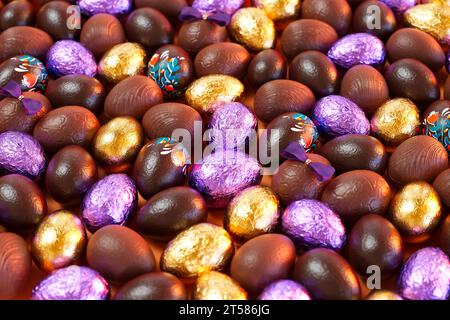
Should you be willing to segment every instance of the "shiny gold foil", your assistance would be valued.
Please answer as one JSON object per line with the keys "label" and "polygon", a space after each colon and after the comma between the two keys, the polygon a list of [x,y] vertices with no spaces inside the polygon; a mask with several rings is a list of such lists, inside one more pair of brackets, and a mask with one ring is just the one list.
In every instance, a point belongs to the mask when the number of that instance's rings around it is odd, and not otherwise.
{"label": "shiny gold foil", "polygon": [[116,172],[126,170],[128,166],[136,156],[142,147],[144,139],[143,130],[139,122],[135,119],[131,117],[117,117],[107,123],[100,128],[97,133],[92,144],[93,153],[97,160],[98,160],[110,170]]}
{"label": "shiny gold foil", "polygon": [[212,224],[206,223],[203,223],[193,226],[182,232],[168,244],[161,257],[161,270],[172,273],[183,278],[196,277],[205,272],[222,270],[229,262],[234,252],[234,247],[230,235],[222,228]]}
{"label": "shiny gold foil", "polygon": [[403,300],[402,297],[395,293],[391,291],[387,290],[378,290],[371,292],[366,298],[366,300]]}
{"label": "shiny gold foil", "polygon": [[416,105],[411,100],[404,98],[397,98],[388,101],[381,106],[376,112],[372,118],[371,123],[371,127],[372,133],[385,143],[391,146],[397,146],[409,138],[416,135],[418,133],[420,126],[420,112]]}
{"label": "shiny gold foil", "polygon": [[250,49],[256,51],[272,48],[274,45],[276,34],[274,23],[267,15],[264,10],[257,8],[242,8],[235,13],[232,18],[229,26],[229,30],[232,37],[238,42]]}
{"label": "shiny gold foil", "polygon": [[31,251],[34,261],[38,267],[44,271],[49,272],[71,265],[77,262],[83,254],[87,240],[84,226],[79,218],[70,212],[65,210],[61,210],[53,213],[46,217],[38,227],[31,244]]}
{"label": "shiny gold foil", "polygon": [[231,201],[227,209],[224,219],[224,227],[237,241],[245,241],[262,234],[271,232],[276,228],[280,214],[280,205],[277,196],[270,188],[262,186],[255,186],[244,190]]}
{"label": "shiny gold foil", "polygon": [[434,37],[443,44],[450,45],[450,5],[441,3],[435,1],[434,3],[423,4],[415,6],[407,10],[404,15],[405,22],[409,25],[413,27],[428,33]]}
{"label": "shiny gold foil", "polygon": [[215,102],[232,102],[238,99],[244,91],[244,85],[237,79],[233,77],[225,75],[209,75],[200,78],[193,82],[188,88],[185,96],[188,104],[202,113],[214,112],[213,106],[218,104]]}
{"label": "shiny gold foil", "polygon": [[254,0],[253,2],[255,6],[259,8],[264,10],[268,17],[274,21],[279,20],[291,18],[296,18],[299,14],[301,4],[301,0]]}
{"label": "shiny gold foil", "polygon": [[193,293],[193,300],[247,300],[248,298],[247,292],[235,281],[230,277],[225,274],[214,271],[204,273],[197,279]]}
{"label": "shiny gold foil", "polygon": [[143,47],[136,43],[123,43],[115,46],[105,53],[99,64],[98,69],[100,75],[109,82],[113,83],[117,83],[127,78],[132,76],[144,74],[146,66],[146,53]]}
{"label": "shiny gold foil", "polygon": [[441,205],[439,197],[437,193],[432,186],[425,182],[413,182],[403,187],[393,198],[390,209],[390,215],[391,221],[397,228],[404,237],[405,241],[412,243],[417,243],[427,240],[440,221],[441,215]]}

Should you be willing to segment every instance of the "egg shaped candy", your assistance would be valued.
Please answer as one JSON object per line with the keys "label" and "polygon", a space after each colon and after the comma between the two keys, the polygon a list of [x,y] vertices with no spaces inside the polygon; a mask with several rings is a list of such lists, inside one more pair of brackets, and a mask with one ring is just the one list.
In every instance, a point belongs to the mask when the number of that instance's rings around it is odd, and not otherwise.
{"label": "egg shaped candy", "polygon": [[48,75],[47,70],[42,62],[30,55],[23,55],[19,56],[13,57],[3,62],[0,66],[0,87],[12,80],[19,84],[21,86],[22,92],[42,92],[46,89],[48,81]]}
{"label": "egg shaped candy", "polygon": [[436,101],[427,109],[425,113],[424,126],[424,134],[432,137],[439,141],[446,149],[450,154],[450,101]]}

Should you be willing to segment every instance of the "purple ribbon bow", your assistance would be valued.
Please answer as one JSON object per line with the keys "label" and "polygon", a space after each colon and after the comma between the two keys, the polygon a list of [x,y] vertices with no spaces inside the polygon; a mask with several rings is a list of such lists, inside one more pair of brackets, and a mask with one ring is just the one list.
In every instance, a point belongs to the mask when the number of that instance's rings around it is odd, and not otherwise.
{"label": "purple ribbon bow", "polygon": [[231,18],[230,15],[222,12],[203,13],[197,9],[192,7],[187,6],[183,8],[178,18],[182,21],[208,20],[217,24],[220,26],[227,26],[230,22]]}
{"label": "purple ribbon bow", "polygon": [[14,81],[10,80],[7,84],[0,88],[0,95],[6,97],[10,97],[15,98],[21,101],[28,115],[33,115],[37,113],[41,110],[42,106],[41,102],[31,99],[25,98],[22,92],[21,86]]}
{"label": "purple ribbon bow", "polygon": [[331,166],[317,162],[313,162],[308,156],[304,148],[300,143],[296,142],[292,142],[280,153],[284,158],[292,160],[297,160],[304,163],[308,166],[315,172],[318,177],[320,181],[327,181],[332,178],[336,170]]}

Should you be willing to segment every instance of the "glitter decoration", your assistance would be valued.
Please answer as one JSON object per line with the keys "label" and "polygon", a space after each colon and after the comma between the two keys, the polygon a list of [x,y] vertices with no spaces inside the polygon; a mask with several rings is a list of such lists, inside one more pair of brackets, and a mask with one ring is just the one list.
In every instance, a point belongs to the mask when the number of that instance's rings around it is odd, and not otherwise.
{"label": "glitter decoration", "polygon": [[195,286],[193,293],[193,300],[247,300],[248,296],[247,292],[240,286],[237,282],[227,275],[219,272],[214,271],[210,271],[202,274],[196,281]]}
{"label": "glitter decoration", "polygon": [[9,79],[14,81],[20,85],[23,92],[37,92],[41,93],[45,91],[47,87],[48,81],[48,75],[47,70],[42,62],[32,56],[28,55],[22,55],[11,58],[3,63],[5,65],[12,63],[14,66],[13,73],[9,77]]}
{"label": "glitter decoration", "polygon": [[420,1],[418,0],[379,0],[389,6],[397,16],[402,16],[405,11],[417,5]]}
{"label": "glitter decoration", "polygon": [[366,298],[366,300],[379,300],[383,301],[390,300],[403,300],[402,297],[395,293],[391,291],[387,290],[376,290],[372,292]]}
{"label": "glitter decoration", "polygon": [[301,0],[253,0],[254,6],[264,10],[268,17],[274,21],[298,17],[300,9],[301,4]]}
{"label": "glitter decoration", "polygon": [[437,110],[430,112],[424,121],[424,134],[432,137],[439,141],[446,149],[450,155],[450,108],[446,108],[442,110]]}
{"label": "glitter decoration", "polygon": [[77,3],[81,10],[81,13],[88,16],[92,16],[98,14],[104,13],[114,15],[119,15],[126,14],[130,12],[132,8],[133,2],[132,0],[78,0]]}
{"label": "glitter decoration", "polygon": [[306,289],[300,284],[294,281],[290,280],[280,280],[271,284],[264,289],[260,295],[258,299],[261,300],[270,300],[274,301],[279,300],[285,301],[292,300],[312,300]]}
{"label": "glitter decoration", "polygon": [[225,13],[231,15],[237,10],[244,4],[244,0],[193,0],[192,7],[204,13],[209,13],[218,12]]}

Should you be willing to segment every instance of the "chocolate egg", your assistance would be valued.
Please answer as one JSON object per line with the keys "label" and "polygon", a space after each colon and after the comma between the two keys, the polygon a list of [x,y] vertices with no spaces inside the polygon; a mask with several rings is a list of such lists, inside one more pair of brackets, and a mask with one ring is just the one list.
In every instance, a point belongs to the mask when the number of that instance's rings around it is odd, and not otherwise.
{"label": "chocolate egg", "polygon": [[380,1],[371,0],[369,1],[365,1],[358,5],[353,14],[353,18],[352,31],[358,33],[369,33],[374,35],[383,40],[387,39],[395,30],[397,26],[396,18],[394,13],[387,5]]}
{"label": "chocolate egg", "polygon": [[45,180],[47,189],[51,196],[57,201],[66,205],[74,205],[79,203],[84,195],[97,180],[98,174],[96,163],[90,154],[82,147],[74,145],[70,145],[57,152],[50,161],[46,171]]}
{"label": "chocolate egg", "polygon": [[267,49],[258,53],[251,61],[248,67],[248,80],[253,86],[258,87],[269,81],[280,79],[285,79],[287,72],[287,67],[285,59],[278,51],[271,49]]}
{"label": "chocolate egg", "polygon": [[235,281],[227,275],[219,272],[214,271],[210,271],[202,274],[197,278],[194,289],[193,296],[193,300],[247,300],[248,297],[246,291]]}
{"label": "chocolate egg", "polygon": [[118,282],[124,282],[146,273],[154,271],[156,267],[156,263],[154,255],[151,248],[144,238],[134,231],[126,227],[111,225],[102,228],[93,234],[88,243],[86,256],[88,265],[102,274],[108,279]]}
{"label": "chocolate egg", "polygon": [[313,93],[307,86],[291,80],[274,80],[267,83],[260,87],[256,93],[254,99],[254,111],[259,119],[265,122],[269,122],[278,116],[288,112],[296,112],[305,114],[309,114],[315,102],[315,98]]}
{"label": "chocolate egg", "polygon": [[436,139],[426,136],[417,136],[409,139],[402,143],[393,153],[388,162],[388,173],[390,178],[396,183],[400,185],[416,181],[423,181],[432,182],[437,175],[448,168],[448,157],[446,149]]}
{"label": "chocolate egg", "polygon": [[112,118],[122,116],[131,116],[140,120],[146,112],[148,110],[153,106],[163,102],[163,96],[161,91],[157,84],[151,79],[147,77],[139,75],[136,75],[128,78],[122,81],[113,88],[109,93],[106,98],[104,106],[104,110],[107,117]]}
{"label": "chocolate egg", "polygon": [[35,126],[33,135],[43,146],[48,152],[53,153],[66,146],[71,145],[78,145],[85,148],[89,148],[92,140],[100,126],[99,122],[95,115],[87,109],[79,106],[66,106],[51,111],[42,118]]}
{"label": "chocolate egg", "polygon": [[340,36],[345,35],[348,31],[351,25],[352,17],[352,11],[347,1],[343,0],[304,0],[302,4],[301,11],[302,19],[316,19],[327,23],[335,29]]}
{"label": "chocolate egg", "polygon": [[27,232],[33,230],[40,222],[46,213],[47,205],[44,195],[37,185],[32,180],[20,175],[12,174],[0,178],[0,223],[9,230],[18,231],[23,231]]}
{"label": "chocolate egg", "polygon": [[196,191],[188,187],[181,186],[166,189],[156,194],[147,201],[133,217],[132,226],[140,232],[149,236],[154,239],[162,241],[167,241],[172,239],[180,232],[192,226],[205,221],[208,214],[206,203],[200,194]]}
{"label": "chocolate egg", "polygon": [[361,275],[367,278],[371,275],[369,266],[378,266],[380,269],[380,275],[382,279],[389,277],[399,268],[402,263],[403,253],[403,242],[400,234],[394,226],[386,219],[378,215],[370,214],[359,219],[351,231],[349,236],[348,245],[349,261]]}
{"label": "chocolate egg", "polygon": [[117,292],[113,300],[187,300],[187,291],[182,281],[181,281],[176,277],[171,274],[163,272],[151,272],[132,279],[121,287]]}
{"label": "chocolate egg", "polygon": [[370,170],[382,175],[385,171],[387,166],[388,155],[384,146],[380,141],[373,137],[365,135],[347,135],[335,138],[326,143],[320,148],[319,153],[329,161],[338,173],[342,173],[355,170]]}
{"label": "chocolate egg", "polygon": [[340,79],[337,68],[329,58],[324,54],[318,51],[306,51],[296,56],[292,61],[290,65],[289,79],[299,82],[309,87],[314,93],[316,97],[321,97],[337,93],[339,85]]}
{"label": "chocolate egg", "polygon": [[150,8],[141,8],[133,11],[128,17],[125,24],[125,30],[129,41],[134,42],[138,42],[148,49],[154,49],[172,42],[173,34],[172,26],[165,16],[157,10]]}
{"label": "chocolate egg", "polygon": [[444,85],[444,98],[448,100],[450,100],[450,76],[448,76],[446,81]]}
{"label": "chocolate egg", "polygon": [[448,215],[442,224],[439,236],[439,244],[441,249],[448,255],[450,255],[450,215]]}
{"label": "chocolate egg", "polygon": [[[40,8],[37,14],[36,21],[36,26],[46,32],[56,41],[65,39],[69,39],[74,40],[78,38],[79,32],[79,28],[74,27],[73,28],[69,22],[69,19],[71,15],[71,4],[64,1],[51,1]],[[81,23],[81,20],[76,22]]]}
{"label": "chocolate egg", "polygon": [[388,209],[391,198],[391,190],[388,184],[384,178],[378,174],[374,172],[366,170],[354,170],[340,175],[331,181],[324,190],[321,200],[337,212],[346,224],[352,225],[361,217],[368,214],[373,214],[384,215]]}
{"label": "chocolate egg", "polygon": [[34,12],[33,5],[29,1],[25,0],[19,0],[8,3],[4,8],[0,8],[0,31],[2,31],[15,26],[28,26],[34,24]]}
{"label": "chocolate egg", "polygon": [[16,298],[25,288],[30,277],[31,271],[31,259],[27,244],[23,238],[16,234],[12,233],[6,233],[0,233],[0,277],[3,281],[0,281],[0,299],[4,300]]}
{"label": "chocolate egg", "polygon": [[431,104],[426,110],[424,116],[424,134],[432,137],[439,141],[446,149],[450,154],[450,135],[449,131],[450,127],[450,101],[444,100],[440,100]]}
{"label": "chocolate egg", "polygon": [[335,30],[328,24],[319,20],[307,19],[302,19],[290,23],[284,30],[281,36],[281,48],[284,54],[290,59],[294,58],[297,55],[302,52],[310,50],[314,50],[326,53],[333,44],[338,40],[338,36]]}
{"label": "chocolate egg", "polygon": [[148,7],[156,9],[162,13],[166,16],[170,18],[177,18],[182,9],[187,5],[186,0],[173,0],[169,1],[159,0],[134,0],[135,4],[137,8],[141,8]]}
{"label": "chocolate egg", "polygon": [[337,253],[330,249],[318,248],[307,252],[299,257],[296,262],[293,272],[293,279],[301,283],[308,291],[314,299],[321,300],[356,300],[360,299],[361,293],[359,282],[357,276],[348,262]]}
{"label": "chocolate egg", "polygon": [[46,90],[48,81],[48,75],[47,70],[41,61],[29,55],[22,55],[20,56],[13,57],[3,62],[0,66],[0,87],[2,87],[12,80],[21,86],[22,92],[37,92],[42,93]]}
{"label": "chocolate egg", "polygon": [[180,27],[177,39],[177,44],[185,50],[192,55],[194,55],[202,49],[207,46],[212,44],[226,41],[227,37],[227,29],[224,27],[222,27],[213,22],[205,20],[198,20],[196,21],[186,22]]}
{"label": "chocolate egg", "polygon": [[438,193],[441,201],[442,201],[444,205],[450,208],[450,169],[449,169],[442,171],[436,178],[433,183],[433,186]]}
{"label": "chocolate egg", "polygon": [[379,300],[383,301],[394,300],[403,300],[402,297],[394,292],[387,290],[374,290],[364,299],[367,300]]}
{"label": "chocolate egg", "polygon": [[252,239],[245,243],[236,253],[232,261],[230,271],[232,278],[238,281],[242,287],[252,295],[257,295],[267,286],[275,281],[288,278],[290,272],[295,260],[295,247],[291,240],[286,236],[278,234],[265,234]]}

